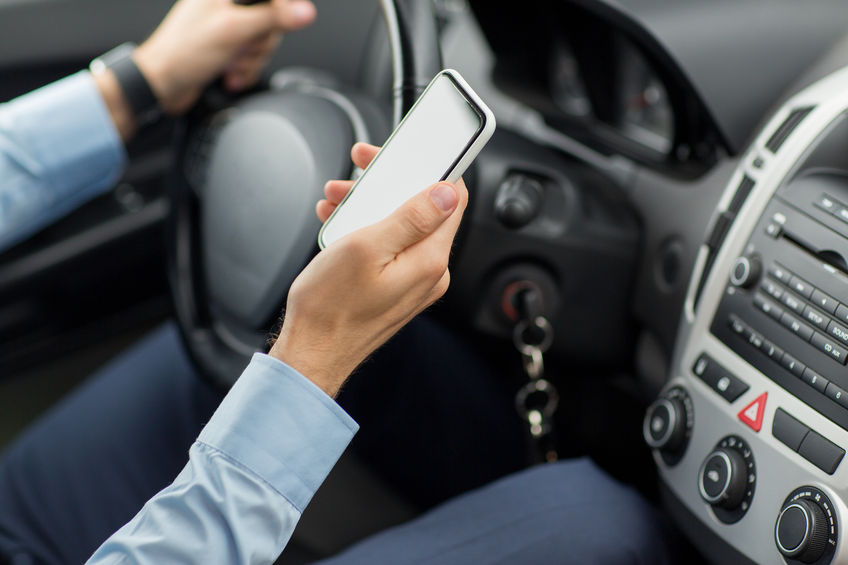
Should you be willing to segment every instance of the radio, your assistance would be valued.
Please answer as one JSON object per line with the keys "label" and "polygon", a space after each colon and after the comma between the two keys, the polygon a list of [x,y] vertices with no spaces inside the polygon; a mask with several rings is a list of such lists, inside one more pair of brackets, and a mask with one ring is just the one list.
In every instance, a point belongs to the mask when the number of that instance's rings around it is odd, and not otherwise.
{"label": "radio", "polygon": [[[840,426],[848,430],[848,272],[848,172],[829,166],[836,159],[828,153],[833,143],[824,143],[828,138],[848,136],[848,123],[843,115],[817,145],[818,149],[806,156],[778,189],[760,218],[742,254],[732,267],[725,292],[711,324],[711,332],[762,373]],[[833,445],[830,462],[820,468],[832,474],[845,451]]]}

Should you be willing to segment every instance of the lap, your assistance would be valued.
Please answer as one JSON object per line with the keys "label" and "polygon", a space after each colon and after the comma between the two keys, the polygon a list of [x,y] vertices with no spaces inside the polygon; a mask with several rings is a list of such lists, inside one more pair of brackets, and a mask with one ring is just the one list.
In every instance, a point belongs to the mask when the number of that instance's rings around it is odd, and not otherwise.
{"label": "lap", "polygon": [[92,376],[88,381],[54,407],[10,446],[0,464],[0,553],[30,555],[39,563],[76,563],[84,561],[102,541],[131,518],[147,499],[170,483],[185,463],[190,445],[221,398],[198,379],[182,347],[175,327],[170,324],[160,328]]}
{"label": "lap", "polygon": [[[0,555],[14,553],[33,555],[40,564],[82,562],[104,539],[133,516],[147,499],[171,482],[186,462],[188,448],[221,399],[196,376],[173,324],[168,323],[94,374],[87,382],[62,401],[17,439],[0,460]],[[363,425],[351,448],[390,484],[424,507],[520,468],[524,457],[523,430],[512,406],[512,385],[498,377],[501,359],[428,318],[418,318],[354,375],[339,402]]]}
{"label": "lap", "polygon": [[533,563],[538,565],[570,563],[605,565],[647,564],[658,565],[673,563],[668,540],[671,534],[658,514],[638,493],[612,479],[587,459],[577,459],[537,467],[518,473],[440,505],[417,519],[367,539],[320,565],[351,565],[380,563],[449,565],[454,564],[484,564]]}

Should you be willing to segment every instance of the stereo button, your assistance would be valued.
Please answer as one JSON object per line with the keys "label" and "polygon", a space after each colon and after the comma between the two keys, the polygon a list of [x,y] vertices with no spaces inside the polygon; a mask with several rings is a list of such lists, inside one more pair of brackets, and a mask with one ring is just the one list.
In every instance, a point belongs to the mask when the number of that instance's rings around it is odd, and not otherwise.
{"label": "stereo button", "polygon": [[789,354],[788,353],[784,353],[780,361],[781,365],[789,371],[799,377],[802,377],[806,366]]}
{"label": "stereo button", "polygon": [[783,354],[783,350],[768,340],[763,340],[763,344],[760,350],[764,353],[770,358],[779,363],[782,358]]}
{"label": "stereo button", "polygon": [[811,369],[807,368],[804,372],[801,378],[808,384],[813,387],[819,392],[823,394],[825,393],[829,381]]}
{"label": "stereo button", "polygon": [[786,269],[781,266],[777,264],[773,264],[768,270],[769,274],[785,284],[789,284],[791,280],[792,276]]}
{"label": "stereo button", "polygon": [[825,392],[826,396],[844,408],[848,408],[848,392],[832,383],[828,384]]}
{"label": "stereo button", "polygon": [[790,309],[798,313],[798,314],[802,314],[806,305],[799,299],[794,295],[788,292],[784,292],[780,300],[785,305]]}
{"label": "stereo button", "polygon": [[811,340],[813,345],[821,351],[829,356],[836,361],[843,365],[846,363],[846,357],[848,353],[846,350],[817,332],[815,332]]}
{"label": "stereo button", "polygon": [[837,310],[838,301],[832,297],[824,293],[817,289],[815,289],[811,297],[811,300],[815,305],[829,313],[832,314]]}
{"label": "stereo button", "polygon": [[762,282],[761,287],[765,292],[776,300],[781,300],[784,293],[783,288],[779,284],[769,279],[767,279]]}
{"label": "stereo button", "polygon": [[812,328],[806,324],[802,323],[799,319],[791,315],[784,313],[781,318],[781,324],[790,329],[794,333],[806,341],[809,341],[812,337],[814,332]]}
{"label": "stereo button", "polygon": [[[754,297],[754,305],[760,310],[777,321],[779,321],[783,313],[783,309],[772,301],[766,298],[763,294],[758,292]],[[825,324],[825,330],[827,324]]]}
{"label": "stereo button", "polygon": [[836,322],[831,322],[827,328],[828,334],[838,340],[839,343],[848,344],[848,328],[835,323]]}
{"label": "stereo button", "polygon": [[796,276],[793,276],[790,281],[789,285],[792,290],[806,298],[810,298],[813,292],[813,288],[810,284]]}
{"label": "stereo button", "polygon": [[751,330],[747,327],[745,323],[741,321],[737,316],[731,315],[729,319],[729,323],[732,331],[736,334],[741,336],[747,339],[751,332]]}
{"label": "stereo button", "polygon": [[840,320],[844,322],[848,323],[848,307],[843,304],[839,304],[835,311],[835,316]]}
{"label": "stereo button", "polygon": [[823,315],[817,310],[807,305],[803,313],[803,318],[812,323],[816,326],[827,331],[830,320],[829,318]]}

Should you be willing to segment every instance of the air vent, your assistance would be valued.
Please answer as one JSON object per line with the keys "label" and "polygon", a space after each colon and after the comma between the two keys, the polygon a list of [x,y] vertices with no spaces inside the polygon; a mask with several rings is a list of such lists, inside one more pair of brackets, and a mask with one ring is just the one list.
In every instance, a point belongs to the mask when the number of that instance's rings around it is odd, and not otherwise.
{"label": "air vent", "polygon": [[727,210],[735,216],[739,211],[746,200],[755,184],[754,180],[746,175],[743,178]]}
{"label": "air vent", "polygon": [[802,121],[814,108],[813,105],[809,107],[801,108],[792,111],[784,121],[771,136],[766,144],[766,148],[770,150],[772,153],[776,153],[783,144]]}
{"label": "air vent", "polygon": [[728,208],[718,215],[706,242],[708,249],[708,254],[695,295],[694,302],[696,309],[706,281],[710,273],[717,253],[724,241],[738,213],[755,185],[755,181],[746,175],[742,179]]}

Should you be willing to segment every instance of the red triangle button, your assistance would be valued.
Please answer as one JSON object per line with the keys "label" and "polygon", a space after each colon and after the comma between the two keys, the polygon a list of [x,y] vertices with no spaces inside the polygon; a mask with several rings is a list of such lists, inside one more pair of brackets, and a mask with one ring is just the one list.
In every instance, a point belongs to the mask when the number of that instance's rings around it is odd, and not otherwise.
{"label": "red triangle button", "polygon": [[737,414],[740,420],[751,428],[756,432],[759,432],[762,426],[767,396],[767,392],[764,392]]}

